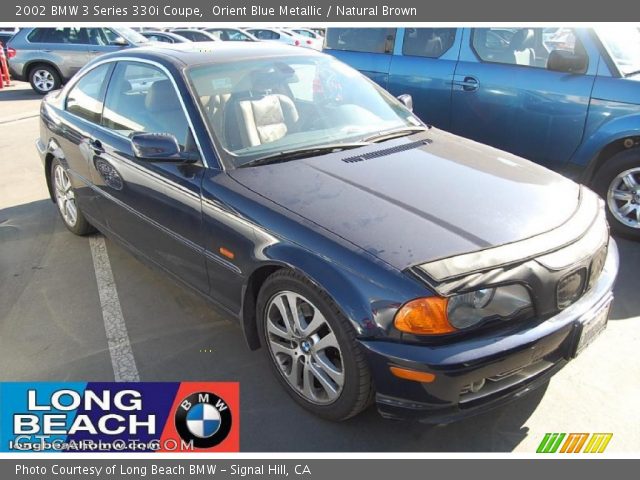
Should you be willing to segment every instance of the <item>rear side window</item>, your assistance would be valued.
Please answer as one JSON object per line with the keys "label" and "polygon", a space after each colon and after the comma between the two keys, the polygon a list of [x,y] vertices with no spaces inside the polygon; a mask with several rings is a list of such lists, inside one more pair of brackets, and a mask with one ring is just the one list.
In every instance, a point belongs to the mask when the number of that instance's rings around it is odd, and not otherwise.
{"label": "rear side window", "polygon": [[185,32],[184,31],[182,32],[178,31],[176,33],[192,41],[197,42],[204,41],[208,41],[212,40],[205,34],[201,34],[203,33],[189,31]]}
{"label": "rear side window", "polygon": [[255,36],[260,39],[265,40],[276,40],[280,38],[280,34],[276,32],[269,30],[251,30],[250,32]]}
{"label": "rear side window", "polygon": [[146,36],[149,40],[166,43],[171,43],[171,40],[168,38],[164,36],[158,35],[148,35]]}
{"label": "rear side window", "polygon": [[456,28],[405,28],[402,55],[432,58],[438,58],[448,51],[453,45],[455,38]]}
{"label": "rear side window", "polygon": [[395,40],[396,28],[331,28],[327,30],[326,44],[326,48],[330,49],[360,52],[381,53],[392,53]]}
{"label": "rear side window", "polygon": [[35,28],[27,37],[28,41],[32,43],[48,43],[71,44],[89,44],[89,38],[86,28],[64,27],[58,28]]}
{"label": "rear side window", "polygon": [[99,124],[102,111],[105,84],[111,64],[104,64],[92,70],[82,77],[71,90],[67,96],[66,105],[66,110],[75,115],[93,123]]}
{"label": "rear side window", "polygon": [[183,149],[189,142],[190,136],[188,123],[173,84],[166,74],[154,66],[133,62],[122,62],[117,65],[110,82],[106,97],[103,118],[103,125],[108,128],[126,136],[136,132],[159,133],[169,133],[175,136]]}

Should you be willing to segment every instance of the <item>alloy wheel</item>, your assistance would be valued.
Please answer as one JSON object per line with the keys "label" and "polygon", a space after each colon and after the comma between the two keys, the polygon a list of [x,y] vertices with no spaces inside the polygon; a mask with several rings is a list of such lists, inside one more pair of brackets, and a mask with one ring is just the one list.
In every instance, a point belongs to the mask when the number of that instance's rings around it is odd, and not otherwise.
{"label": "alloy wheel", "polygon": [[43,92],[47,92],[52,90],[55,84],[55,80],[52,74],[47,70],[43,69],[39,69],[34,72],[33,77],[33,82],[36,87]]}
{"label": "alloy wheel", "polygon": [[78,213],[75,194],[72,187],[71,183],[67,174],[61,165],[56,165],[54,169],[54,187],[57,205],[65,223],[70,227],[74,227],[77,221]]}
{"label": "alloy wheel", "polygon": [[277,292],[269,301],[266,309],[265,333],[269,350],[282,375],[290,386],[301,396],[312,403],[323,405],[332,403],[338,399],[342,391],[345,378],[342,353],[336,335],[320,310],[302,295],[289,291]]}
{"label": "alloy wheel", "polygon": [[640,167],[636,167],[622,172],[615,177],[609,186],[607,194],[607,203],[612,215],[623,224],[632,228],[640,229]]}

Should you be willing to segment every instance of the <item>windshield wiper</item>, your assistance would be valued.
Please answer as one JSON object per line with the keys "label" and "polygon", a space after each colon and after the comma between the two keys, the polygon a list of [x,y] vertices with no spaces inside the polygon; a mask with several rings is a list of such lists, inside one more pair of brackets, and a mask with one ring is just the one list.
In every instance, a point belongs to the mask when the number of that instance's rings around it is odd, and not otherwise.
{"label": "windshield wiper", "polygon": [[362,147],[370,144],[367,142],[355,142],[351,143],[340,143],[321,145],[283,151],[254,159],[238,166],[240,168],[279,163],[299,158],[315,156],[338,151]]}
{"label": "windshield wiper", "polygon": [[406,136],[419,132],[428,131],[429,127],[425,126],[408,126],[385,131],[378,132],[362,139],[363,142],[370,142],[375,143],[384,141],[399,137]]}

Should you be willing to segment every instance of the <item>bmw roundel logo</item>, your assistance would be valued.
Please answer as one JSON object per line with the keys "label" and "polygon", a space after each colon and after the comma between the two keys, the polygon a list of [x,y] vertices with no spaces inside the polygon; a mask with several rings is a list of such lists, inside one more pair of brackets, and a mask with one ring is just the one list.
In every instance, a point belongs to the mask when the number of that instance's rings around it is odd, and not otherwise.
{"label": "bmw roundel logo", "polygon": [[232,423],[232,414],[228,406],[223,399],[210,392],[196,392],[183,399],[175,412],[175,423],[177,432],[185,442],[192,442],[196,448],[210,448],[216,446],[226,438],[230,431]]}

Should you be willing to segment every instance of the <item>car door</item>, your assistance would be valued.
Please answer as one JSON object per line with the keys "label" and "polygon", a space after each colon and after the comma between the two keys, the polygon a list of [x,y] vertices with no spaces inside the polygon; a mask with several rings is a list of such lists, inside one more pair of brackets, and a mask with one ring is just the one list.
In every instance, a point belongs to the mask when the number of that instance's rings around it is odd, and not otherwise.
{"label": "car door", "polygon": [[208,281],[202,248],[203,242],[201,215],[201,182],[205,168],[202,161],[191,164],[157,163],[141,160],[134,155],[130,138],[133,132],[170,133],[176,137],[182,150],[200,154],[176,84],[168,71],[154,64],[135,61],[121,61],[114,69],[105,97],[101,128],[95,130],[92,146],[94,151],[92,179],[101,192],[100,207],[103,221],[106,228],[131,247],[197,289],[208,292]]}
{"label": "car door", "polygon": [[92,152],[90,144],[95,132],[96,126],[100,124],[103,102],[107,84],[113,64],[103,64],[87,72],[71,87],[64,104],[63,109],[58,112],[58,120],[56,141],[63,155],[73,185],[76,192],[76,199],[85,214],[91,218],[99,218],[95,193],[91,186],[91,170]]}
{"label": "car door", "polygon": [[325,43],[325,51],[358,70],[384,88],[388,87],[389,68],[391,64],[396,36],[396,28],[329,28],[327,32]]}
{"label": "car door", "polygon": [[43,58],[50,60],[55,64],[65,79],[71,78],[76,73],[89,61],[89,47],[85,29],[73,27],[59,27],[57,28],[36,28],[28,34],[27,38],[28,42],[32,44],[44,54]]}
{"label": "car door", "polygon": [[[452,98],[452,131],[458,134],[508,151],[553,168],[560,169],[578,146],[582,137],[593,84],[600,57],[591,38],[583,32],[572,29],[560,29],[569,34],[562,42],[554,42],[546,36],[543,28],[501,28],[464,29],[460,57],[454,76]],[[547,68],[547,61],[554,50],[567,50],[574,54],[587,56],[587,67],[581,72],[552,71]]]}
{"label": "car door", "polygon": [[398,30],[395,52],[392,58],[389,72],[388,89],[393,95],[410,94],[413,99],[413,110],[422,120],[439,128],[449,130],[451,117],[451,87],[459,52],[462,33],[462,29],[450,28],[403,28]]}

